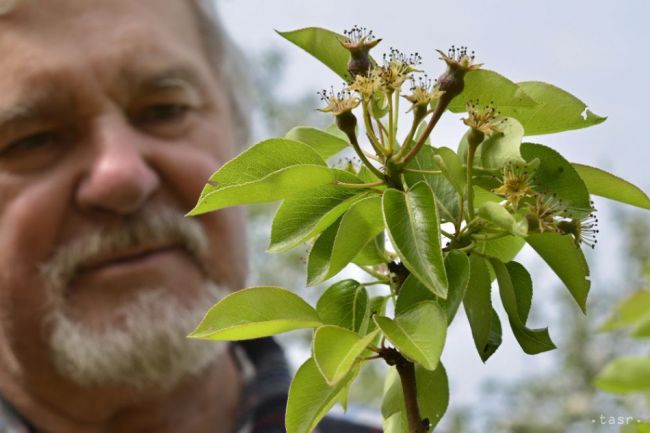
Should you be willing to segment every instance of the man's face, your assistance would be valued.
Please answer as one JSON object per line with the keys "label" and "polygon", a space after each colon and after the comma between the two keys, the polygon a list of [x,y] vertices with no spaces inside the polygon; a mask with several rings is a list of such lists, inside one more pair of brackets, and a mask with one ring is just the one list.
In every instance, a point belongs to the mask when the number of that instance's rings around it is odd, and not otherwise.
{"label": "man's face", "polygon": [[244,271],[242,219],[238,211],[225,211],[185,224],[179,217],[193,206],[207,178],[232,154],[233,138],[230,111],[223,85],[216,79],[202,44],[193,12],[184,0],[59,0],[45,2],[25,1],[10,15],[0,18],[0,51],[3,59],[0,80],[0,362],[14,371],[49,368],[51,338],[60,317],[99,335],[107,330],[132,329],[129,313],[148,314],[156,321],[156,311],[145,312],[151,302],[195,310],[194,299],[204,299],[208,280],[228,289],[242,285]]}

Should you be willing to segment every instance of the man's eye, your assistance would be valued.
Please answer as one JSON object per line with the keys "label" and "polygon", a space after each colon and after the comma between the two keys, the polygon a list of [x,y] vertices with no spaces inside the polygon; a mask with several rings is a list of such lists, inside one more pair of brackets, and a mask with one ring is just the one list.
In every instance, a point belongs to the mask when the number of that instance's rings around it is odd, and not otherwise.
{"label": "man's eye", "polygon": [[50,145],[57,144],[60,140],[60,138],[56,132],[50,131],[45,131],[43,132],[35,133],[19,139],[12,141],[6,147],[0,151],[0,153],[20,151],[31,151],[46,147]]}
{"label": "man's eye", "polygon": [[136,119],[139,124],[153,124],[165,122],[174,122],[183,120],[190,111],[190,107],[182,104],[159,104],[148,107],[142,111]]}

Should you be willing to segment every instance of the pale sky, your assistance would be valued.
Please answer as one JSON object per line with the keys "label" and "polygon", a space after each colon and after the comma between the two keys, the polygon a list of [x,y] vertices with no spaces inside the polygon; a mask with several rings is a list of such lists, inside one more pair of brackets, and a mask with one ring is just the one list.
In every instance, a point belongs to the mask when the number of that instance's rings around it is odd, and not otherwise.
{"label": "pale sky", "polygon": [[[594,113],[610,118],[605,122],[592,128],[528,139],[555,148],[571,161],[600,166],[638,185],[646,191],[650,191],[650,117],[649,44],[650,0],[621,0],[617,1],[557,0],[532,1],[524,0],[371,1],[217,0],[225,24],[237,43],[250,55],[271,46],[287,53],[287,76],[283,87],[289,96],[314,91],[340,84],[341,80],[318,62],[277,35],[273,29],[288,30],[319,25],[338,32],[357,24],[370,28],[384,40],[375,52],[379,54],[393,46],[406,52],[418,51],[423,57],[423,68],[435,77],[444,69],[433,50],[437,48],[445,50],[452,45],[466,45],[476,51],[477,61],[515,81],[539,80],[557,85],[583,100]],[[464,316],[460,316],[451,330],[444,357],[451,380],[453,404],[475,402],[477,388],[488,378],[511,378],[550,365],[550,355],[527,356],[521,352],[505,322],[503,346],[484,367],[476,355]],[[620,270],[611,260],[611,252],[621,249],[604,200],[597,200],[596,205],[604,209],[600,216],[602,236],[595,254],[587,256],[591,262],[605,264],[599,269],[592,269],[592,274],[608,276]],[[449,115],[432,134],[433,144],[455,148],[463,131],[457,115]],[[547,304],[552,300],[543,298],[556,288],[557,280],[527,253],[523,261],[542,269],[533,277],[545,281],[535,294],[533,304]],[[553,323],[552,316],[541,315],[544,322],[533,325],[550,326],[551,335],[561,332]],[[592,294],[606,289],[605,278],[592,284]],[[550,305],[542,305],[539,309],[548,310]]]}

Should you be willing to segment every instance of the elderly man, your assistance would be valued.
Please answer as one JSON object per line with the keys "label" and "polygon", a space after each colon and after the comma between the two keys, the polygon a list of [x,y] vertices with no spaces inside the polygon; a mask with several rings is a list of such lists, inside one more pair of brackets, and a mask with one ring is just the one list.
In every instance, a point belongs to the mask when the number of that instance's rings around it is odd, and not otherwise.
{"label": "elderly man", "polygon": [[90,433],[95,432],[280,432],[288,378],[282,353],[271,339],[230,346],[188,340],[184,337],[199,321],[207,309],[224,293],[245,284],[242,212],[232,209],[189,220],[182,215],[193,206],[208,176],[230,157],[243,136],[245,114],[238,97],[238,76],[224,36],[197,0],[27,0],[15,1],[2,2],[0,21],[0,193],[0,432]]}

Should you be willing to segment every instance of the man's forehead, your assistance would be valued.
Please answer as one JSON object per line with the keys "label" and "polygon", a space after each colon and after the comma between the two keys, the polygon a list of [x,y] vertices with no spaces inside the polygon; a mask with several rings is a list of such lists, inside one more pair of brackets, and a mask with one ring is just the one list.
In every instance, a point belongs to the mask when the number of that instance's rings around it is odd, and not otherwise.
{"label": "man's forehead", "polygon": [[50,0],[46,2],[38,0],[0,0],[0,13],[4,22],[8,20],[34,23],[38,21],[64,22],[67,18],[69,22],[80,17],[90,21],[112,15],[139,14],[161,15],[168,11],[174,16],[178,17],[192,9],[193,0],[95,0],[91,1],[69,0]]}
{"label": "man's forehead", "polygon": [[191,3],[186,0],[95,0],[91,2],[75,0],[49,0],[45,2],[34,0],[22,0],[12,13],[0,16],[0,52],[5,53],[15,47],[17,52],[21,51],[27,56],[40,50],[40,55],[46,57],[48,53],[55,55],[61,52],[82,55],[95,51],[109,52],[113,49],[123,50],[128,46],[137,57],[137,48],[146,49],[146,43],[154,46],[161,40],[168,44],[172,41],[188,44],[200,43],[196,19]]}
{"label": "man's forehead", "polygon": [[[189,82],[199,82],[196,51],[202,48],[191,11],[185,6],[180,7],[189,17],[189,21],[178,15],[158,12],[154,14],[141,8],[128,6],[142,3],[122,0],[83,2],[76,0],[53,0],[44,3],[33,0],[24,0],[15,14],[0,18],[0,55],[4,57],[3,69],[0,73],[0,94],[5,101],[21,98],[23,93],[36,89],[88,84],[87,78],[91,76],[114,89],[126,87],[137,87],[151,83],[156,85],[168,78],[181,78]],[[48,18],[43,26],[38,26],[43,10],[32,10],[36,2],[48,9],[54,4],[59,4],[63,7]],[[179,8],[179,0],[161,0],[171,8]],[[78,3],[94,5],[90,8],[79,7]]]}

